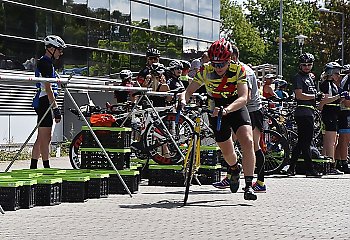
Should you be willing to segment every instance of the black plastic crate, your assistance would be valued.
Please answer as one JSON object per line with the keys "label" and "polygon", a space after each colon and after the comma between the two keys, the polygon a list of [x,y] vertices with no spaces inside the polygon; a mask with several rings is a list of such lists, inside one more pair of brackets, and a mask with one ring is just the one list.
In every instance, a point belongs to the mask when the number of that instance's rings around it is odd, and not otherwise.
{"label": "black plastic crate", "polygon": [[67,175],[69,176],[63,176],[62,189],[62,202],[83,202],[87,201],[88,197],[88,186],[90,178],[87,176],[71,176]]}
{"label": "black plastic crate", "polygon": [[[198,174],[198,178],[201,184],[204,185],[211,185],[212,183],[217,182],[221,180],[221,166],[219,165],[214,166],[208,165],[201,165],[200,168],[197,173]],[[193,181],[193,184],[196,184],[196,181]]]}
{"label": "black plastic crate", "polygon": [[[93,127],[94,132],[104,148],[129,148],[131,144],[131,129],[129,128],[106,127],[105,127]],[[83,138],[82,147],[93,148],[99,147],[98,143],[97,142],[91,133],[86,126],[83,126]]]}
{"label": "black plastic crate", "polygon": [[181,165],[150,165],[149,168],[148,185],[153,186],[184,186],[184,178],[183,174],[182,167]]}
{"label": "black plastic crate", "polygon": [[[96,148],[82,148],[81,151],[81,168],[86,169],[113,169],[106,157],[100,149]],[[108,155],[117,169],[120,170],[127,168],[129,168],[130,164],[130,149],[104,149],[107,151]]]}
{"label": "black plastic crate", "polygon": [[37,207],[38,206],[48,206],[57,205],[61,203],[62,197],[62,178],[39,178],[37,179],[38,183],[36,187],[36,192],[35,197]]}
{"label": "black plastic crate", "polygon": [[[131,193],[133,193],[137,192],[139,188],[140,176],[139,172],[135,170],[126,169],[124,170],[120,170],[118,171],[124,181],[129,189]],[[107,170],[105,171],[101,170],[102,171],[98,170],[96,172],[106,173],[109,174],[108,185],[108,193],[111,194],[125,194],[127,193],[119,178],[117,174],[114,170]]]}
{"label": "black plastic crate", "polygon": [[[329,173],[331,160],[329,159],[312,159],[314,169],[319,172],[324,174],[325,175]],[[306,172],[305,164],[303,159],[298,159],[295,170],[297,174],[305,174]]]}
{"label": "black plastic crate", "polygon": [[21,191],[20,204],[20,208],[23,209],[28,209],[34,207],[36,204],[36,198],[35,200],[36,190],[37,180],[33,179],[18,179],[19,181],[23,181],[23,185],[20,189]]}
{"label": "black plastic crate", "polygon": [[109,181],[109,176],[108,174],[92,173],[90,174],[89,175],[90,179],[88,185],[88,198],[101,198],[108,197]]}
{"label": "black plastic crate", "polygon": [[19,181],[12,181],[8,182],[2,181],[4,182],[0,182],[0,204],[4,211],[14,211],[20,209],[21,188],[22,186],[23,188],[23,182]]}
{"label": "black plastic crate", "polygon": [[201,165],[203,165],[216,166],[220,161],[221,155],[222,155],[220,150],[219,147],[211,146],[201,146],[201,150],[200,155]]}

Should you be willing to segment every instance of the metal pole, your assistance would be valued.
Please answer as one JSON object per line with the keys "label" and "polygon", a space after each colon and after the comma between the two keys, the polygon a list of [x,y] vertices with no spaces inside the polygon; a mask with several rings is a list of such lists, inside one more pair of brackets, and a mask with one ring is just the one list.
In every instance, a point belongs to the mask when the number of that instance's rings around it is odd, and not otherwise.
{"label": "metal pole", "polygon": [[341,63],[343,67],[344,63],[344,17],[345,19],[344,13],[341,13],[342,19],[342,31],[341,40],[342,38],[341,42],[342,40],[341,51]]}
{"label": "metal pole", "polygon": [[83,114],[81,110],[77,104],[73,97],[69,91],[68,88],[64,87],[63,88],[65,92],[72,102],[74,106],[77,110],[78,111],[80,116],[84,121],[90,132],[99,146],[102,152],[105,156],[107,159],[107,160],[113,169],[116,173],[120,181],[131,198],[132,196],[132,195],[129,189],[124,181],[118,171],[108,154],[96,135],[89,123]]}
{"label": "metal pole", "polygon": [[283,23],[283,0],[280,0],[280,17],[279,34],[279,67],[278,74],[281,76],[283,76],[282,71],[282,39]]}

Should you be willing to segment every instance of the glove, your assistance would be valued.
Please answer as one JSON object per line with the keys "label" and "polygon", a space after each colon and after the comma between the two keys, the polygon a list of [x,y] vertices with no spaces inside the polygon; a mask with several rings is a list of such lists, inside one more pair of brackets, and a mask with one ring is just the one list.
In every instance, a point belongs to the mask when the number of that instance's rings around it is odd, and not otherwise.
{"label": "glove", "polygon": [[54,108],[56,109],[53,109],[54,118],[58,120],[61,120],[61,112],[59,108]]}
{"label": "glove", "polygon": [[319,93],[321,92],[315,94],[315,100],[317,101],[321,101],[321,100],[323,97],[323,93]]}
{"label": "glove", "polygon": [[340,93],[340,97],[345,98],[347,100],[349,100],[350,98],[349,92],[348,91],[344,91]]}

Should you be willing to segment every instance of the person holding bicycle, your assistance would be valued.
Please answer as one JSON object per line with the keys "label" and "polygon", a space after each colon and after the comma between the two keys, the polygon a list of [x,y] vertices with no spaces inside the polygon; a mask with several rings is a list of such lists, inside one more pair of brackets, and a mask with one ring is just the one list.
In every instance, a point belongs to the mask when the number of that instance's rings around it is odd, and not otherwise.
{"label": "person holding bicycle", "polygon": [[165,72],[165,76],[167,81],[168,87],[169,85],[170,90],[183,89],[184,89],[184,86],[181,80],[180,81],[181,72],[182,74],[183,65],[180,61],[176,60],[172,60],[169,64],[169,65],[166,71]]}
{"label": "person holding bicycle", "polygon": [[[237,138],[241,145],[243,153],[243,166],[245,179],[244,200],[256,200],[257,196],[252,187],[253,177],[255,165],[255,159],[253,142],[252,129],[249,114],[246,105],[248,97],[248,91],[245,68],[239,63],[231,61],[231,56],[233,51],[231,43],[223,39],[221,39],[214,42],[209,48],[208,53],[211,62],[203,65],[197,73],[190,84],[180,96],[181,105],[185,105],[189,100],[193,93],[199,88],[204,85],[209,97],[209,105],[213,111],[212,115],[209,118],[210,126],[214,132],[216,141],[221,150],[225,160],[229,164],[228,172],[228,176],[231,192],[237,192],[239,188],[240,175],[242,167],[237,161],[237,156],[235,152],[232,131],[236,134]],[[217,130],[217,120],[219,113],[222,113],[222,119],[220,131]]]}
{"label": "person holding bicycle", "polygon": [[155,64],[159,63],[160,56],[160,52],[158,49],[154,48],[149,48],[146,53],[146,67],[139,72],[136,78],[136,79],[139,83],[141,87],[148,87],[151,76],[152,65]]}
{"label": "person holding bicycle", "polygon": [[[235,62],[239,62],[243,66],[246,71],[248,88],[249,88],[249,99],[247,105],[246,105],[250,116],[253,132],[254,147],[256,162],[257,181],[253,183],[253,188],[255,192],[266,192],[266,186],[264,182],[264,167],[265,157],[263,152],[260,146],[260,141],[261,135],[263,131],[263,117],[260,93],[258,89],[258,85],[256,76],[253,70],[247,65],[239,61],[239,51],[238,46],[232,45],[233,53],[232,51],[231,59]],[[229,187],[229,182],[226,176],[222,181],[214,183],[213,182],[213,186],[217,188],[224,188]]]}
{"label": "person holding bicycle", "polygon": [[[32,157],[30,167],[32,169],[36,169],[38,160],[41,154],[44,168],[50,168],[49,157],[52,127],[54,118],[56,123],[61,122],[61,113],[55,98],[58,94],[58,85],[55,83],[44,82],[46,83],[37,83],[37,93],[32,104],[38,116],[37,123],[44,117],[38,128],[38,134],[32,150]],[[55,70],[54,65],[54,61],[59,59],[63,55],[63,51],[66,47],[65,43],[59,36],[53,35],[49,35],[44,38],[45,50],[45,54],[38,60],[35,75],[36,77],[57,78],[59,77]],[[53,104],[51,112],[50,110],[44,118],[45,111]]]}
{"label": "person holding bicycle", "polygon": [[292,152],[289,169],[287,171],[288,176],[294,176],[296,164],[301,152],[304,159],[306,176],[309,177],[322,177],[322,173],[316,171],[313,166],[311,155],[311,148],[314,132],[314,114],[316,102],[321,100],[324,94],[317,93],[315,82],[315,75],[311,72],[314,60],[314,56],[309,53],[304,53],[299,56],[299,70],[295,77],[293,82],[296,101],[297,101],[297,106],[294,115],[297,126],[298,141]]}
{"label": "person holding bicycle", "polygon": [[331,165],[328,174],[344,174],[336,168],[335,163],[335,150],[337,143],[338,120],[340,111],[340,103],[341,97],[339,93],[339,89],[341,78],[341,72],[342,66],[335,62],[330,62],[325,65],[324,70],[323,76],[325,77],[324,81],[320,85],[320,91],[324,93],[324,97],[321,101],[319,105],[319,109],[321,110],[322,121],[324,125],[325,131],[323,138],[323,142],[322,155],[331,158]]}

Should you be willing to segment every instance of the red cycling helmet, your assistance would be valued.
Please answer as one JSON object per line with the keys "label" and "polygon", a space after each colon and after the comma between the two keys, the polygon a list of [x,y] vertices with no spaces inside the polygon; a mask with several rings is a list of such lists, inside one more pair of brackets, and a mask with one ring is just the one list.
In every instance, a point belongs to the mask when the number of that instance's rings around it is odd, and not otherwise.
{"label": "red cycling helmet", "polygon": [[208,54],[211,61],[227,61],[230,59],[232,52],[232,46],[230,42],[225,40],[224,38],[221,39],[216,41],[212,44],[208,50]]}

